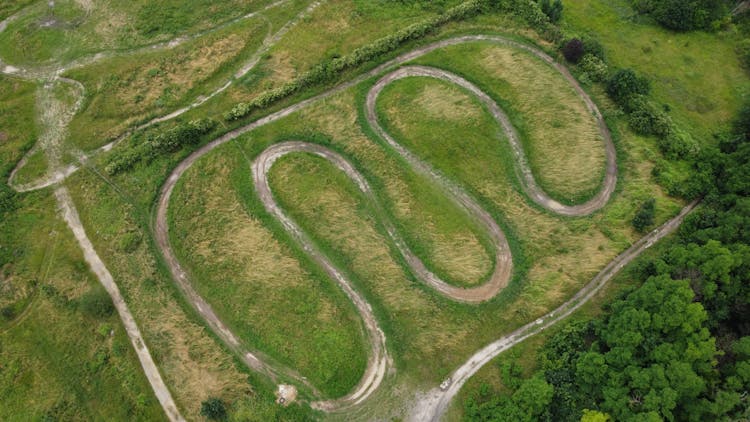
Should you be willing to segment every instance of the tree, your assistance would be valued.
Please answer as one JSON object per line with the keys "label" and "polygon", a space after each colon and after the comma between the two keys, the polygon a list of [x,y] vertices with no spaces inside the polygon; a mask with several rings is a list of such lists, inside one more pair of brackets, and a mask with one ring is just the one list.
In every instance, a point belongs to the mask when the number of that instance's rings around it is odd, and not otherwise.
{"label": "tree", "polygon": [[638,232],[643,232],[652,226],[654,222],[655,210],[655,198],[651,198],[644,202],[636,213],[632,221],[632,225]]}
{"label": "tree", "polygon": [[211,420],[221,421],[226,420],[227,416],[226,408],[224,402],[218,398],[212,397],[207,399],[201,403],[201,407],[200,414],[205,417]]}
{"label": "tree", "polygon": [[581,59],[585,52],[583,43],[580,39],[576,38],[572,38],[563,45],[562,52],[567,61],[577,64]]}

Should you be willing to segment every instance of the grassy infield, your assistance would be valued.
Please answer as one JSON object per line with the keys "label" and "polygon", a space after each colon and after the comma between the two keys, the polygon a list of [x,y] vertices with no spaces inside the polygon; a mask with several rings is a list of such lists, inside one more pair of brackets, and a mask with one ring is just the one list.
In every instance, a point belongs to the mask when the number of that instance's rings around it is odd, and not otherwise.
{"label": "grassy infield", "polygon": [[[378,105],[383,122],[401,142],[473,192],[504,226],[514,251],[515,277],[510,287],[490,303],[475,307],[453,304],[413,281],[352,184],[327,163],[305,155],[289,156],[272,169],[271,184],[284,207],[355,281],[374,306],[387,335],[401,383],[433,385],[481,345],[557,305],[637,236],[628,227],[629,218],[645,196],[656,195],[660,222],[677,209],[679,203],[664,196],[649,176],[655,149],[654,141],[630,135],[597,87],[591,90],[617,130],[621,169],[618,193],[604,210],[586,219],[562,219],[540,211],[519,194],[508,153],[495,125],[473,99],[452,86],[437,81],[407,80],[395,83],[382,96]],[[493,267],[483,234],[439,192],[405,166],[361,126],[361,102],[368,85],[364,84],[225,146],[196,164],[179,184],[171,208],[173,240],[202,293],[247,342],[299,370],[324,392],[333,396],[343,394],[359,379],[365,360],[357,315],[341,293],[313,267],[261,208],[254,196],[246,161],[274,141],[293,138],[323,142],[347,155],[368,178],[409,242],[430,267],[458,285],[480,282]],[[69,184],[94,244],[119,281],[167,381],[187,415],[195,415],[199,401],[211,394],[238,401],[239,413],[270,416],[267,385],[251,376],[251,387],[242,380],[246,376],[181,303],[147,236],[151,207],[161,181],[180,156],[160,160],[115,179],[110,186],[94,169],[77,173]],[[505,107],[524,136],[529,156],[541,185],[560,200],[578,201],[590,195],[601,178],[601,152],[592,136],[570,137],[571,132],[591,134],[592,123],[561,79],[527,55],[501,47],[473,45],[445,49],[418,60],[458,72],[484,88]],[[673,106],[673,116],[702,134],[710,133],[736,111],[740,97],[731,90],[745,80],[736,62],[720,74],[710,71],[710,53],[731,49],[731,41],[704,34],[675,35],[612,18],[622,8],[589,1],[567,7],[565,26],[572,31],[595,31],[617,65],[638,67],[655,79],[656,98]],[[343,1],[324,6],[273,49],[247,83],[210,102],[193,116],[226,110],[226,105],[287,79],[329,54],[344,52],[431,12],[412,9],[408,18],[394,18],[381,9]],[[662,46],[688,43],[696,48],[653,49],[653,55],[685,63],[692,59],[692,77],[683,77],[661,62],[642,61],[637,49],[614,49],[624,41],[642,49],[654,39]],[[447,28],[446,32],[503,31],[531,35],[506,18],[489,16]],[[528,368],[534,364],[533,352],[536,339],[511,352]],[[502,389],[495,365],[488,365],[471,383],[489,382]],[[690,101],[697,92],[715,106],[694,111]],[[21,331],[42,306],[35,303],[16,329]],[[42,211],[46,193],[25,197]],[[123,238],[144,238],[132,251]],[[118,84],[100,89],[102,97],[117,92]],[[3,336],[18,344],[21,335],[8,330]],[[148,395],[142,379],[133,390]],[[360,19],[360,25],[348,25],[346,16]],[[34,377],[44,373],[43,367],[32,365]],[[29,233],[23,241],[36,245],[35,235]],[[86,404],[86,395],[69,401]],[[615,286],[628,284],[627,273]],[[370,25],[376,32],[362,31],[362,25]],[[623,39],[607,38],[616,31]],[[42,338],[33,332],[34,345]],[[136,371],[135,362],[124,373]]]}

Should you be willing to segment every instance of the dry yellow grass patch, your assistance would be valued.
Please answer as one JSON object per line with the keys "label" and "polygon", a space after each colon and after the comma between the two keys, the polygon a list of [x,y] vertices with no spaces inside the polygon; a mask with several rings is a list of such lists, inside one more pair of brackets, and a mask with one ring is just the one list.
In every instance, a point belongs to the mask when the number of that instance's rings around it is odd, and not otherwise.
{"label": "dry yellow grass patch", "polygon": [[[135,113],[139,109],[154,103],[163,93],[165,89],[169,88],[175,97],[179,97],[192,88],[200,81],[213,73],[225,62],[239,53],[244,46],[243,38],[237,34],[233,34],[227,37],[219,39],[212,43],[203,43],[196,48],[183,51],[173,57],[168,61],[162,61],[152,64],[140,64],[134,68],[136,75],[132,84],[119,86],[115,89],[114,95],[124,104],[124,112],[130,112]],[[134,103],[133,96],[141,96],[141,101]]]}
{"label": "dry yellow grass patch", "polygon": [[468,96],[464,95],[457,96],[454,91],[443,85],[431,84],[427,84],[422,90],[415,100],[415,104],[431,118],[438,118],[453,121],[465,122],[477,120],[481,115],[481,109],[474,104]]}
{"label": "dry yellow grass patch", "polygon": [[550,69],[547,65],[525,53],[502,46],[486,46],[481,49],[481,58],[476,61],[482,71],[507,84],[507,93],[498,89],[497,95],[512,99],[512,104],[525,123],[529,142],[529,159],[538,179],[543,186],[552,187],[561,194],[573,196],[578,193],[596,188],[599,184],[604,166],[604,146],[595,120],[569,83],[558,73]]}

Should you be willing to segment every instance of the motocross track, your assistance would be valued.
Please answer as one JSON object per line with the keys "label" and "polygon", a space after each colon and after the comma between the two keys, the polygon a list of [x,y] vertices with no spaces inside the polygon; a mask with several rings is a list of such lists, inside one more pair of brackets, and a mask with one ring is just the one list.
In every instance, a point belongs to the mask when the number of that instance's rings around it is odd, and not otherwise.
{"label": "motocross track", "polygon": [[[465,191],[403,147],[382,128],[375,112],[376,101],[383,88],[393,81],[407,77],[424,77],[437,78],[457,85],[473,94],[491,113],[505,133],[516,160],[516,171],[524,191],[533,202],[550,211],[565,216],[584,216],[604,207],[617,185],[617,167],[615,149],[608,129],[597,107],[565,67],[558,64],[547,54],[537,49],[501,36],[469,35],[444,40],[429,44],[393,59],[356,78],[309,99],[297,103],[225,134],[192,153],[174,169],[163,186],[158,200],[154,228],[154,236],[177,285],[215,333],[240,355],[249,367],[265,373],[276,381],[281,374],[292,378],[297,382],[311,387],[302,377],[291,369],[272,363],[258,351],[245,350],[236,337],[192,287],[187,273],[178,261],[169,241],[167,213],[171,195],[178,180],[193,163],[217,147],[250,131],[280,119],[387,70],[445,46],[474,42],[487,42],[507,45],[530,53],[560,73],[570,83],[597,121],[604,143],[606,162],[605,177],[598,193],[583,205],[567,206],[552,199],[536,184],[518,135],[507,116],[491,98],[472,83],[459,76],[440,69],[422,66],[404,66],[383,76],[369,91],[365,104],[366,121],[382,139],[417,171],[427,176],[472,217],[484,226],[496,249],[496,265],[490,280],[477,287],[467,289],[452,286],[435,276],[405,244],[389,221],[383,221],[387,232],[417,278],[447,297],[461,302],[476,303],[491,299],[507,284],[512,272],[512,256],[503,232],[491,216]],[[311,407],[327,411],[339,411],[362,402],[378,387],[391,366],[385,346],[385,337],[373,315],[371,307],[346,279],[314,245],[307,236],[279,207],[274,200],[266,179],[266,173],[280,156],[294,152],[310,153],[326,158],[349,176],[359,187],[376,209],[380,208],[365,179],[344,157],[316,144],[288,141],[270,146],[257,157],[251,166],[256,190],[267,211],[277,218],[314,261],[318,263],[344,291],[356,306],[364,321],[370,346],[368,365],[362,378],[352,392],[342,398],[312,402]]]}

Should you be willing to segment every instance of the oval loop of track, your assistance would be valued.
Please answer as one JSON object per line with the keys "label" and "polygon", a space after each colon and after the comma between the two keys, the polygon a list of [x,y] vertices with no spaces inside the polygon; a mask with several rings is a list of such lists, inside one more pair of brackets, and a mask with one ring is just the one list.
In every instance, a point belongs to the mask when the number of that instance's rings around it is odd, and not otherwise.
{"label": "oval loop of track", "polygon": [[[369,91],[365,105],[367,122],[381,138],[417,171],[426,175],[471,216],[485,227],[496,248],[496,262],[493,274],[488,281],[477,287],[465,289],[449,285],[430,272],[405,244],[389,221],[383,221],[389,235],[417,277],[440,293],[453,300],[475,303],[493,298],[510,280],[512,261],[509,248],[503,232],[491,216],[459,186],[442,175],[398,143],[379,124],[375,111],[376,100],[383,88],[393,81],[409,76],[433,77],[454,83],[476,96],[487,108],[505,131],[516,160],[516,170],[524,191],[532,201],[552,212],[568,216],[588,215],[605,205],[615,188],[617,169],[615,151],[609,132],[597,107],[565,67],[556,63],[551,57],[536,48],[499,36],[469,35],[438,41],[397,57],[360,76],[316,96],[299,102],[225,134],[192,153],[174,169],[162,188],[156,212],[154,231],[156,241],[177,284],[214,332],[237,353],[248,366],[267,375],[274,381],[286,378],[307,386],[314,395],[319,395],[306,379],[291,369],[275,364],[261,353],[245,350],[239,340],[214,312],[209,304],[195,291],[172,249],[168,237],[167,211],[171,195],[178,180],[195,161],[217,147],[243,134],[278,120],[334,94],[340,92],[396,66],[443,47],[477,41],[497,43],[526,51],[559,72],[573,87],[597,121],[604,141],[606,160],[606,174],[600,190],[592,199],[581,205],[567,206],[554,201],[537,185],[531,172],[517,133],[505,114],[489,96],[467,80],[444,70],[422,66],[404,66],[385,75]],[[301,245],[314,261],[319,263],[355,304],[364,321],[370,346],[367,368],[361,380],[351,393],[342,398],[310,403],[313,407],[326,411],[338,411],[363,402],[377,389],[391,366],[385,344],[386,338],[373,315],[372,308],[330,261],[317,250],[302,231],[276,204],[266,180],[266,173],[277,158],[291,152],[304,152],[322,156],[349,175],[375,206],[379,206],[366,181],[343,157],[319,145],[309,143],[289,141],[270,146],[259,155],[252,164],[256,189],[265,207]]]}

